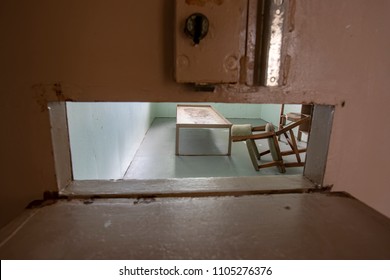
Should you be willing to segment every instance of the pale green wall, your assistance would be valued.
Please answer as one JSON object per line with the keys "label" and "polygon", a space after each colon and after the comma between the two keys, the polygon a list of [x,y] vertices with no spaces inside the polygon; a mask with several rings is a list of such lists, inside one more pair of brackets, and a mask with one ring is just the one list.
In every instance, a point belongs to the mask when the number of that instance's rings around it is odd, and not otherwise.
{"label": "pale green wall", "polygon": [[[68,121],[73,173],[74,179],[78,180],[97,179],[121,179],[125,173],[152,122],[155,117],[176,117],[176,107],[177,103],[114,103],[106,102],[102,103],[82,102],[77,103],[71,102],[67,102]],[[262,105],[256,104],[234,104],[212,103],[201,103],[204,104],[211,104],[223,115],[228,118],[260,118]]]}
{"label": "pale green wall", "polygon": [[[208,104],[213,106],[217,110],[226,118],[260,118],[261,116],[262,104],[245,104],[211,103],[195,103],[198,104]],[[154,103],[155,113],[155,117],[176,117],[176,107],[177,103]],[[179,103],[182,104],[187,104],[185,103]]]}
{"label": "pale green wall", "polygon": [[[68,102],[67,106],[73,173],[75,180],[98,179],[121,179],[125,173],[152,122],[155,117],[176,117],[176,103],[112,103],[108,102],[102,103],[80,103]],[[281,105],[273,104],[238,104],[216,103],[196,103],[200,104],[210,104],[226,118],[260,118],[278,125]],[[300,111],[300,105],[285,105],[285,112]]]}
{"label": "pale green wall", "polygon": [[153,113],[151,103],[76,103],[68,102],[67,105],[69,130],[73,171],[74,179],[80,180],[91,179],[121,179],[125,173],[130,163],[153,119]]}
{"label": "pale green wall", "polygon": [[274,125],[278,125],[279,124],[279,120],[280,112],[281,105],[277,104],[265,104],[262,106],[261,117],[262,119],[268,122],[270,122],[274,124]]}

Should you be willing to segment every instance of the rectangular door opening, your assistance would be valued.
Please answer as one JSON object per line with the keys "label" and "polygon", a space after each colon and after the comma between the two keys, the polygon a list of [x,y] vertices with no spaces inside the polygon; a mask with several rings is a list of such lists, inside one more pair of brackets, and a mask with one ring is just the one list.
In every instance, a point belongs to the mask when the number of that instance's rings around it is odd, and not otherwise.
{"label": "rectangular door opening", "polygon": [[[107,187],[113,184],[124,186],[147,181],[164,182],[168,185],[181,179],[196,181],[213,180],[224,180],[228,178],[243,178],[253,181],[262,177],[284,177],[288,176],[303,177],[305,166],[288,167],[283,174],[275,167],[262,168],[256,172],[249,153],[246,141],[231,142],[231,155],[198,155],[194,156],[176,155],[175,151],[176,139],[176,110],[178,103],[117,102],[67,102],[63,104],[57,103],[50,103],[53,139],[56,161],[57,179],[60,191],[70,190],[69,186],[83,186],[84,190],[89,189],[91,193],[93,188],[84,187],[90,183]],[[277,130],[282,129],[281,114],[302,112],[302,104],[283,105],[279,104],[243,104],[207,103],[234,126],[248,124],[254,127],[272,123]],[[213,149],[227,149],[219,143],[224,143],[229,130],[208,127],[197,130],[185,128],[187,135],[180,140],[191,147],[198,143],[200,148]],[[298,149],[304,149],[308,146],[310,134],[302,133],[298,125],[294,131]],[[254,141],[260,153],[270,148],[266,138]],[[278,140],[281,152],[291,149],[283,133]],[[295,155],[291,154],[283,157],[284,162],[296,162]],[[273,161],[270,153],[261,158],[262,162]],[[61,155],[65,154],[68,149],[69,158],[59,159]],[[305,161],[306,153],[301,153],[301,160]],[[59,138],[65,139],[69,143],[62,143]],[[61,123],[61,116],[65,119]],[[68,172],[64,165],[68,165]]]}

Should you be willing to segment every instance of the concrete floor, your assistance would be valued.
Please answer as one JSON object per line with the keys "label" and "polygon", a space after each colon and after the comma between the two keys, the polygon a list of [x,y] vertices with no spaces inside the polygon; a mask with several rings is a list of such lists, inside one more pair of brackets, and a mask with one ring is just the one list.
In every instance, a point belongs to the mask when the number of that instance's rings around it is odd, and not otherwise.
{"label": "concrete floor", "polygon": [[355,199],[336,193],[308,193],[304,194],[286,194],[264,195],[185,198],[61,200],[49,205],[27,210],[10,224],[0,231],[0,259],[7,259],[390,259],[390,220]]}
{"label": "concrete floor", "polygon": [[[153,179],[178,178],[221,177],[259,176],[264,175],[282,175],[278,171],[276,167],[266,168],[257,172],[253,167],[248,154],[245,142],[237,142],[232,144],[232,151],[231,156],[175,156],[175,143],[176,127],[175,118],[156,118],[152,124],[127,171],[123,179]],[[216,130],[212,130],[182,131],[181,149],[193,152],[204,153],[222,153],[226,152],[227,146],[227,136],[226,131]],[[258,119],[229,119],[233,124],[250,123],[253,125],[264,125],[265,121]],[[289,168],[283,175],[294,175],[303,173],[303,167]],[[268,147],[266,140],[257,141],[260,150],[266,150]],[[285,143],[281,142],[281,150],[288,149],[288,147]],[[262,157],[264,161],[271,161],[270,155]],[[291,156],[285,158],[286,162],[293,161],[295,159]],[[300,142],[300,146],[305,146],[306,142]]]}

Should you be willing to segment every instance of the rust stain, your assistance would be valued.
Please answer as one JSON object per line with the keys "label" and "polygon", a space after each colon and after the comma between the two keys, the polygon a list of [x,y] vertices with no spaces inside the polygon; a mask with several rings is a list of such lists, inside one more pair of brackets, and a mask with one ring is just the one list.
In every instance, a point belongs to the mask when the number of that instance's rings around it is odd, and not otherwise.
{"label": "rust stain", "polygon": [[63,91],[63,87],[61,83],[57,82],[53,84],[42,84],[44,83],[34,84],[32,87],[33,93],[34,91],[33,97],[37,103],[40,107],[42,112],[48,111],[48,102],[53,101],[72,101],[72,99],[65,96]]}
{"label": "rust stain", "polygon": [[32,86],[32,90],[34,91],[34,98],[41,109],[41,112],[44,112],[48,110],[47,103],[47,91],[45,85],[41,84],[36,84]]}
{"label": "rust stain", "polygon": [[203,7],[208,3],[212,3],[218,5],[218,6],[223,4],[224,0],[186,0],[186,4],[190,5],[194,5]]}
{"label": "rust stain", "polygon": [[55,83],[52,88],[52,89],[54,92],[56,96],[59,101],[65,101],[66,99],[64,95],[63,94],[61,83]]}

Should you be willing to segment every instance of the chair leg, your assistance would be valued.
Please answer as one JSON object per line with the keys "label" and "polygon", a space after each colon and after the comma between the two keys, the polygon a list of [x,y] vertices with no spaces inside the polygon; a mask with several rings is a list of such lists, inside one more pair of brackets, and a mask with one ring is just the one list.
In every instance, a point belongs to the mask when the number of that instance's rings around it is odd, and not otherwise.
{"label": "chair leg", "polygon": [[280,159],[279,161],[276,161],[278,169],[280,173],[285,173],[286,171],[283,160],[281,156],[281,153],[277,137],[274,134],[273,138],[274,144],[276,151],[277,154],[279,155]]}
{"label": "chair leg", "polygon": [[295,137],[293,131],[290,131],[290,134],[291,138],[290,138],[292,143],[291,147],[294,152],[296,156],[298,164],[299,163],[301,163],[301,160],[299,152],[297,146],[296,138]]}
{"label": "chair leg", "polygon": [[256,152],[255,150],[256,148],[253,143],[253,142],[255,142],[250,139],[248,139],[247,141],[246,139],[246,144],[248,151],[250,157],[253,165],[256,171],[259,171],[259,166],[257,160]]}
{"label": "chair leg", "polygon": [[251,139],[250,141],[252,141],[252,146],[257,159],[260,159],[260,154],[257,147],[255,140]]}
{"label": "chair leg", "polygon": [[[286,170],[285,170],[284,166],[283,161],[274,161],[261,164],[258,163],[256,154],[257,148],[255,145],[254,141],[251,140],[251,139],[247,139],[249,140],[246,140],[247,149],[253,165],[256,171],[258,171],[262,168],[265,168],[274,166],[278,167],[278,168],[281,173],[285,173]],[[262,154],[270,153],[269,149],[268,151],[261,153]]]}
{"label": "chair leg", "polygon": [[299,141],[301,141],[302,137],[302,133],[299,129],[297,139]]}

